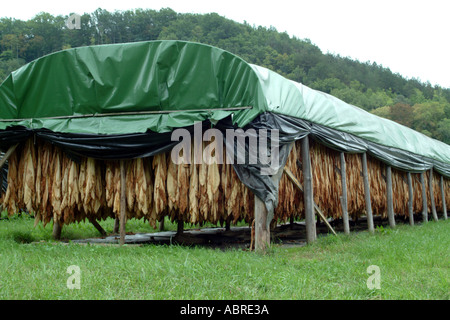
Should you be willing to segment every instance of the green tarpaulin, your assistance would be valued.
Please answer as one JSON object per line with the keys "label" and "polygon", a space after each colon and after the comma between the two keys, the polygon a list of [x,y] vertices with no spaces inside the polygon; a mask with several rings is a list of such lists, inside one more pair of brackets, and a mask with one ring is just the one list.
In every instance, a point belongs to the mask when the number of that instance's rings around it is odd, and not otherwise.
{"label": "green tarpaulin", "polygon": [[[179,41],[149,41],[133,43],[73,48],[45,56],[26,65],[11,74],[0,86],[0,131],[19,126],[33,130],[47,129],[53,132],[99,135],[116,135],[152,131],[160,133],[171,131],[175,128],[193,125],[197,121],[210,120],[214,123],[233,114],[233,123],[240,127],[250,124],[257,116],[267,112],[304,120],[387,147],[396,149],[438,161],[450,170],[450,146],[394,122],[378,117],[329,95],[311,89],[303,85],[289,80],[267,69],[247,63],[239,57],[218,48],[202,44]],[[253,108],[241,110],[223,110],[227,108],[249,106]]]}

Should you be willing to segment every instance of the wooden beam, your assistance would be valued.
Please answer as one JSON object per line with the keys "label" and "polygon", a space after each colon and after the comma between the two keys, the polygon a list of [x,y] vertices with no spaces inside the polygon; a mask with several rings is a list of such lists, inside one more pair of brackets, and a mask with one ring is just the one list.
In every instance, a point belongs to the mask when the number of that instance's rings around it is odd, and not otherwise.
{"label": "wooden beam", "polygon": [[93,225],[100,233],[103,236],[107,236],[107,233],[106,232],[96,220],[92,218],[93,219],[89,219],[89,220]]}
{"label": "wooden beam", "polygon": [[340,152],[341,173],[342,195],[340,198],[341,199],[342,211],[343,224],[344,228],[344,233],[349,235],[350,231],[348,212],[347,188],[346,179],[346,167],[345,156],[343,152]]}
{"label": "wooden beam", "polygon": [[433,187],[433,169],[431,168],[429,172],[430,172],[429,185],[430,195],[431,205],[432,215],[434,220],[438,222],[438,218],[435,203]]}
{"label": "wooden beam", "polygon": [[7,151],[3,157],[0,161],[0,170],[6,162],[15,150],[19,144],[19,143],[16,144],[11,146]]}
{"label": "wooden beam", "polygon": [[362,155],[363,177],[364,183],[365,197],[366,209],[368,228],[369,232],[373,233],[374,231],[374,226],[372,210],[371,203],[370,188],[368,172],[367,165],[367,155],[365,151]]}
{"label": "wooden beam", "polygon": [[313,200],[313,184],[312,175],[310,154],[309,145],[309,140],[308,135],[301,140],[302,169],[304,180],[304,203],[305,213],[306,233],[307,243],[311,243],[316,240],[316,229]]}
{"label": "wooden beam", "polygon": [[120,245],[124,245],[125,243],[125,234],[126,212],[126,177],[125,160],[120,160],[120,182],[121,180],[120,196]]}
{"label": "wooden beam", "polygon": [[412,227],[414,224],[413,207],[413,203],[414,197],[412,183],[412,177],[410,172],[408,172],[407,175],[408,189],[409,197],[408,204],[409,222]]}
{"label": "wooden beam", "polygon": [[441,174],[440,181],[440,186],[442,201],[443,205],[443,209],[444,219],[447,220],[447,209],[445,195],[444,183],[444,179],[442,175]]}
{"label": "wooden beam", "polygon": [[395,221],[393,203],[393,197],[392,176],[392,171],[391,166],[388,165],[386,168],[386,177],[387,191],[386,189],[387,195],[387,211],[389,223],[390,227],[393,228],[395,227]]}
{"label": "wooden beam", "polygon": [[425,183],[424,172],[421,172],[420,175],[420,180],[422,188],[422,203],[423,207],[422,212],[423,222],[428,222],[428,213],[427,200],[426,187]]}
{"label": "wooden beam", "polygon": [[[300,191],[304,192],[301,184],[291,171],[287,168],[286,167],[283,169],[287,176]],[[318,213],[329,229],[334,235],[337,235],[335,231],[329,223],[328,221],[321,210],[320,209],[314,201],[314,208],[316,211]]]}
{"label": "wooden beam", "polygon": [[255,195],[254,216],[255,216],[254,221],[254,228],[255,232],[254,237],[255,252],[260,253],[264,253],[270,245],[270,226],[267,222],[268,212],[264,202],[260,198]]}

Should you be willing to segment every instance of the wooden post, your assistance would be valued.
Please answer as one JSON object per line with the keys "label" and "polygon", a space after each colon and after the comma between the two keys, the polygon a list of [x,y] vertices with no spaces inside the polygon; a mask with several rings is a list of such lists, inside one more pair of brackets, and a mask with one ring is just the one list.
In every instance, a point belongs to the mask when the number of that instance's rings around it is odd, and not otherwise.
{"label": "wooden post", "polygon": [[254,217],[255,239],[255,252],[264,253],[270,245],[270,225],[267,223],[268,213],[267,209],[264,203],[260,198],[255,195],[254,213],[255,219]]}
{"label": "wooden post", "polygon": [[126,212],[126,179],[125,160],[120,160],[120,179],[121,183],[120,194],[120,245],[121,245],[125,244],[125,234]]}
{"label": "wooden post", "polygon": [[408,204],[409,222],[412,227],[414,225],[413,206],[413,197],[414,197],[413,193],[412,180],[411,174],[409,171],[407,174],[408,187],[409,199]]}
{"label": "wooden post", "polygon": [[342,212],[344,231],[345,234],[349,234],[350,230],[348,212],[347,190],[346,179],[346,167],[345,156],[343,152],[340,153],[341,172],[342,194],[341,198]]}
{"label": "wooden post", "polygon": [[53,222],[53,229],[52,238],[56,240],[60,240],[61,239],[61,235],[62,227],[60,223],[54,219]]}
{"label": "wooden post", "polygon": [[[254,220],[252,225],[254,229],[254,240],[255,252],[264,253],[266,249],[270,247],[271,243],[271,237],[270,233],[271,221],[269,221],[269,213],[264,202],[259,198],[255,194],[254,216]],[[280,180],[283,173],[283,167],[280,167],[276,173],[271,176],[271,181],[276,185],[278,185]],[[292,142],[288,147],[287,153],[290,153],[295,142]]]}
{"label": "wooden post", "polygon": [[164,225],[165,219],[163,216],[159,222],[159,231],[164,231],[165,226]]}
{"label": "wooden post", "polygon": [[227,219],[225,222],[225,231],[230,231],[231,229],[231,219]]}
{"label": "wooden post", "polygon": [[441,174],[440,181],[441,197],[442,197],[443,209],[444,219],[447,220],[447,211],[445,195],[444,183],[444,179],[442,175]]}
{"label": "wooden post", "polygon": [[430,196],[431,203],[431,207],[433,218],[436,221],[438,221],[437,213],[435,205],[435,202],[433,188],[433,169],[431,168],[429,172],[430,172],[429,184]]}
{"label": "wooden post", "polygon": [[316,240],[316,230],[314,210],[313,199],[313,184],[312,175],[310,154],[309,145],[309,140],[308,135],[302,139],[301,144],[302,168],[304,180],[304,203],[305,213],[306,233],[307,243],[311,243]]}
{"label": "wooden post", "polygon": [[395,227],[395,221],[393,203],[393,196],[392,177],[392,173],[391,166],[388,165],[386,168],[386,173],[387,193],[387,211],[389,223],[390,227],[393,228]]}
{"label": "wooden post", "polygon": [[374,231],[374,226],[372,210],[371,204],[370,189],[370,188],[367,165],[367,155],[365,151],[362,155],[363,176],[364,182],[365,198],[366,208],[367,218],[368,228],[369,232],[373,233]]}
{"label": "wooden post", "polygon": [[422,203],[423,207],[422,212],[423,222],[428,222],[428,213],[427,202],[426,187],[425,183],[424,172],[420,173],[420,180],[422,188]]}
{"label": "wooden post", "polygon": [[183,233],[184,227],[184,221],[182,220],[177,220],[177,233],[175,234],[180,235]]}
{"label": "wooden post", "polygon": [[120,221],[119,217],[116,216],[114,226],[113,233],[116,234],[119,232]]}

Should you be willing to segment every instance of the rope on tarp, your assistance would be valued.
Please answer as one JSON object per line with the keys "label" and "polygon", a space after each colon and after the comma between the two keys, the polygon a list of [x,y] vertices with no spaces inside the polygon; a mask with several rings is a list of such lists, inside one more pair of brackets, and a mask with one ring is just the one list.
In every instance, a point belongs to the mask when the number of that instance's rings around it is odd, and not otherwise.
{"label": "rope on tarp", "polygon": [[47,117],[33,118],[9,119],[0,119],[0,122],[16,122],[28,120],[39,119],[52,119],[50,120],[59,119],[72,119],[89,118],[98,117],[121,116],[148,115],[153,114],[167,114],[181,112],[199,112],[230,111],[237,111],[250,109],[254,108],[251,106],[244,106],[242,107],[214,108],[197,109],[177,110],[157,110],[151,111],[129,112],[101,113],[80,115],[60,116]]}

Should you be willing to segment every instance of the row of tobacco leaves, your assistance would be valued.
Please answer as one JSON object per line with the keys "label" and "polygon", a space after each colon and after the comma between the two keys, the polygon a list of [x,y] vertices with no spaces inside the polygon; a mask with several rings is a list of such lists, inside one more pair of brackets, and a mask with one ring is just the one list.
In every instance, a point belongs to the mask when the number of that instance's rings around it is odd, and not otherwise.
{"label": "row of tobacco leaves", "polygon": [[[53,220],[68,224],[86,219],[99,220],[118,216],[120,209],[120,161],[83,158],[79,162],[73,161],[58,148],[47,142],[30,140],[18,147],[9,159],[8,187],[1,200],[4,207],[10,215],[22,210],[35,214],[35,224],[41,222],[45,225]],[[244,221],[251,223],[254,216],[254,194],[239,180],[231,164],[216,164],[176,165],[171,160],[170,153],[164,153],[152,157],[126,160],[126,201],[128,218],[147,219],[153,227],[166,215],[173,221],[180,220],[194,224],[232,222]],[[340,218],[342,214],[340,198],[342,194],[339,153],[311,140],[311,159],[313,172],[314,199],[327,217]],[[348,206],[349,215],[354,219],[365,214],[365,207],[361,154],[345,154]],[[303,195],[283,173],[279,189],[279,202],[275,212],[275,219],[286,221],[291,217],[304,218]],[[387,216],[386,197],[385,164],[368,156],[372,208],[375,215]],[[407,216],[408,189],[406,173],[392,169],[394,210],[397,215]],[[300,141],[292,149],[286,165],[302,184]],[[414,213],[422,213],[422,191],[418,173],[413,175]],[[433,177],[435,204],[438,212],[442,212],[443,205],[439,182],[440,177],[434,172]],[[450,179],[444,179],[446,203],[450,203]],[[429,172],[425,177],[427,188],[427,205],[430,213],[430,192],[428,186]]]}

